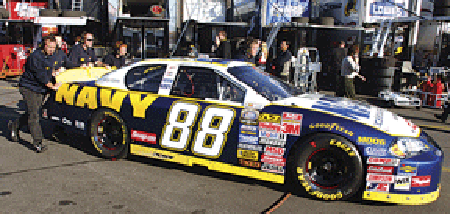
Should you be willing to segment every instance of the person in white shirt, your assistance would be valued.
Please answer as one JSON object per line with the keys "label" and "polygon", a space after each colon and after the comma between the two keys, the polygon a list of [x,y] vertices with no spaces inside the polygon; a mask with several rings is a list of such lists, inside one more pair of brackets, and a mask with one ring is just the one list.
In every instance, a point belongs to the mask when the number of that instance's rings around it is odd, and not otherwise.
{"label": "person in white shirt", "polygon": [[363,81],[366,81],[365,77],[359,74],[360,66],[358,65],[359,61],[358,55],[359,51],[359,46],[356,45],[351,48],[351,50],[347,53],[347,57],[344,58],[342,62],[341,69],[341,75],[344,76],[344,85],[345,97],[353,99],[355,99],[355,88],[354,81],[353,81],[356,76],[360,77]]}

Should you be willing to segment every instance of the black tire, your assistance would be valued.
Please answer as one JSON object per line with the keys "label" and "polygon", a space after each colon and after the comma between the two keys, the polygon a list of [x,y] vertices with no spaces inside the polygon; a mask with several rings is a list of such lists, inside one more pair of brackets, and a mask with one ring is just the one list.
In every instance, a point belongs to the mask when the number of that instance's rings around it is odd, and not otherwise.
{"label": "black tire", "polygon": [[416,110],[421,110],[421,104],[420,106],[416,106]]}
{"label": "black tire", "polygon": [[[128,129],[125,123],[121,117],[115,112],[111,110],[107,109],[102,109],[95,113],[91,121],[90,126],[90,136],[92,144],[99,154],[101,156],[105,158],[119,158],[117,159],[126,158],[128,155],[130,138]],[[100,136],[101,133],[104,136]]]}
{"label": "black tire", "polygon": [[63,11],[62,14],[63,17],[79,17],[86,16],[86,12],[82,11]]}
{"label": "black tire", "polygon": [[[364,184],[364,165],[360,153],[355,146],[343,137],[332,134],[315,135],[305,140],[303,144],[299,144],[293,148],[292,155],[289,156],[288,164],[289,174],[289,181],[292,192],[299,193],[307,193],[313,197],[324,200],[345,200],[356,197],[361,198]],[[311,176],[312,170],[316,173],[315,177]],[[330,169],[323,169],[328,166]]]}

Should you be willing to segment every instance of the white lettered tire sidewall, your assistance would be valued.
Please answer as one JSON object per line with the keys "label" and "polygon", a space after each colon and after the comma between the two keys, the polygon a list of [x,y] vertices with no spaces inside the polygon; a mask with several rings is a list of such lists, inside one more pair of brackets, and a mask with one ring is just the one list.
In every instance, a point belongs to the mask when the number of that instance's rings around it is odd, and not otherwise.
{"label": "white lettered tire sidewall", "polygon": [[[305,192],[313,197],[324,200],[346,200],[351,198],[361,191],[364,186],[365,188],[364,177],[364,165],[360,153],[356,147],[345,138],[337,135],[321,133],[313,136],[303,141],[303,143],[293,147],[294,154],[290,156],[289,167],[292,184],[290,188],[294,188],[292,192]],[[323,188],[313,184],[311,180],[311,176],[304,165],[309,164],[309,159],[314,153],[322,149],[331,150],[335,150],[339,153],[342,153],[338,150],[343,150],[342,154],[346,155],[349,161],[345,167],[352,168],[353,166],[352,178],[348,178],[346,184],[341,185],[335,189],[331,189]]]}

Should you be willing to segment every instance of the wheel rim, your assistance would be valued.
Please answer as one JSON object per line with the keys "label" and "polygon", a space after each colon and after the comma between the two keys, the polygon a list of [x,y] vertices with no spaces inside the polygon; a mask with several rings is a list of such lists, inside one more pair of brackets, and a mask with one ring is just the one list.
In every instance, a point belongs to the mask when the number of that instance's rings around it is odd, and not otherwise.
{"label": "wheel rim", "polygon": [[120,149],[123,145],[123,130],[120,122],[115,119],[114,117],[108,116],[104,116],[97,125],[97,129],[96,142],[99,146],[99,148],[101,148],[114,151],[115,150],[120,150]]}
{"label": "wheel rim", "polygon": [[313,152],[309,157],[306,163],[306,171],[309,175],[311,183],[323,189],[337,189],[347,184],[350,179],[352,178],[354,170],[352,166],[346,165],[342,163],[352,163],[352,159],[344,152],[331,149],[322,148]]}

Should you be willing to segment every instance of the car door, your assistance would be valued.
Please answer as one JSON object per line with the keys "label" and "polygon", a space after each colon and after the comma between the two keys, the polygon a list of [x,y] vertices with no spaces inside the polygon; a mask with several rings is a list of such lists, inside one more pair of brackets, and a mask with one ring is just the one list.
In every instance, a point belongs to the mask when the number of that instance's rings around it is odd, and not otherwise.
{"label": "car door", "polygon": [[[167,66],[166,64],[151,64],[133,67],[125,76],[125,84],[130,94],[139,95],[132,97],[130,95],[127,101],[127,105],[123,105],[121,112],[126,121],[130,131],[130,135],[131,143],[148,146],[156,146],[162,126],[163,127],[165,119],[165,113],[167,110],[167,105],[164,101],[158,94]],[[142,109],[142,105],[146,107],[144,115],[137,114],[135,109]],[[140,104],[132,104],[136,102]],[[132,101],[131,99],[137,99]]]}
{"label": "car door", "polygon": [[236,152],[239,128],[239,119],[243,105],[245,94],[244,90],[231,82],[224,76],[212,69],[201,67],[179,66],[170,91],[170,98],[165,101],[170,103],[168,112],[164,115],[166,118],[165,123],[161,131],[160,146],[165,149],[175,151],[189,155],[198,156],[232,164],[237,162],[236,156]]}

